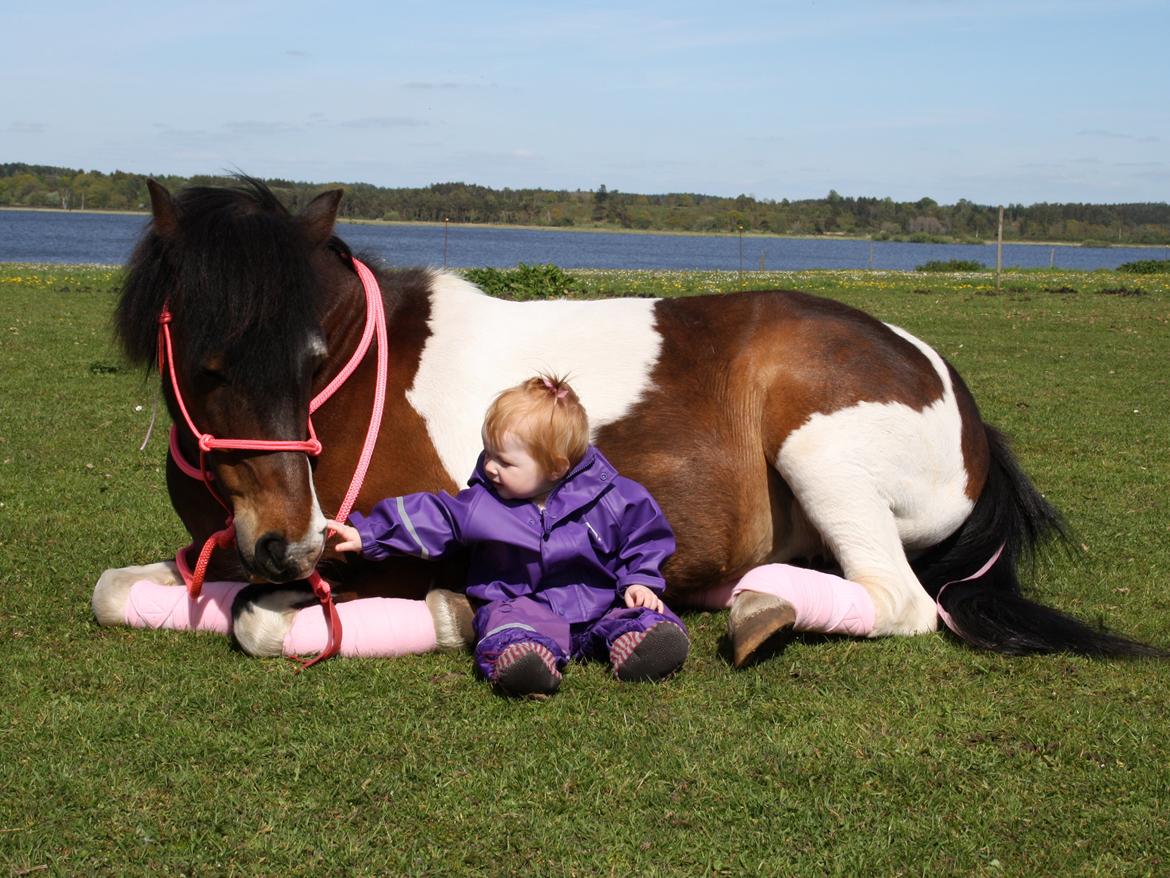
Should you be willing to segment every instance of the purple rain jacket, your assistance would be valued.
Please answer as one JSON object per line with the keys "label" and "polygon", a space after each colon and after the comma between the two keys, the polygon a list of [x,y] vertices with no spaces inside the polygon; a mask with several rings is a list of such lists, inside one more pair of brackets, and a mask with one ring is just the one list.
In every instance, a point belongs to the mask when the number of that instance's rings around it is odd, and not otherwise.
{"label": "purple rain jacket", "polygon": [[504,500],[495,494],[485,473],[482,454],[467,488],[456,495],[421,493],[389,498],[376,504],[367,517],[354,512],[349,520],[361,535],[363,556],[376,561],[401,553],[434,560],[457,545],[471,548],[467,595],[483,603],[540,593],[552,609],[572,623],[594,621],[619,603],[628,585],[643,584],[661,596],[666,586],[659,567],[675,550],[674,535],[659,507],[644,486],[621,476],[596,448],[590,445],[584,457],[549,495],[543,513],[532,500]]}

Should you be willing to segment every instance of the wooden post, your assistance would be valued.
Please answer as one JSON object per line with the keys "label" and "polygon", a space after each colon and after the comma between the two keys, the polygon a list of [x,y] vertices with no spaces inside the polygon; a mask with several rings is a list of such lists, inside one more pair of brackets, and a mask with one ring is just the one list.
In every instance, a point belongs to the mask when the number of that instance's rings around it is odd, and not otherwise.
{"label": "wooden post", "polygon": [[1004,210],[1001,205],[998,212],[997,250],[996,271],[996,291],[999,292],[1001,288],[1002,260],[1003,236],[1003,226]]}
{"label": "wooden post", "polygon": [[443,254],[443,266],[446,270],[448,259],[447,255],[448,251],[448,228],[449,218],[445,217],[444,220]]}

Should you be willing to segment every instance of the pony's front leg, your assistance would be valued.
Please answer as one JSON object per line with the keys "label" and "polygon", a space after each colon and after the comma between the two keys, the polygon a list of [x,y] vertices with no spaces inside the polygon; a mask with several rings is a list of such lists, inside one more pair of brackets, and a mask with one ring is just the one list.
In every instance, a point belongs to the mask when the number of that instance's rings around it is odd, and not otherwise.
{"label": "pony's front leg", "polygon": [[[421,600],[373,597],[338,602],[336,607],[342,623],[341,657],[390,657],[434,651],[467,650],[472,640],[472,611],[465,595],[434,588]],[[233,609],[232,634],[241,651],[254,656],[307,655],[324,651],[328,641],[328,628],[324,612],[308,590],[256,586],[239,596]]]}
{"label": "pony's front leg", "polygon": [[182,582],[175,561],[162,561],[151,564],[108,569],[103,572],[95,586],[91,604],[98,625],[108,626],[125,625],[125,609],[131,588],[138,581],[149,581],[161,586],[170,586]]}
{"label": "pony's front leg", "polygon": [[225,634],[229,632],[231,607],[237,595],[245,587],[244,583],[225,581],[206,582],[198,598],[190,598],[174,561],[106,570],[99,579],[93,592],[92,607],[96,621],[103,626],[127,625],[133,627],[199,631]]}

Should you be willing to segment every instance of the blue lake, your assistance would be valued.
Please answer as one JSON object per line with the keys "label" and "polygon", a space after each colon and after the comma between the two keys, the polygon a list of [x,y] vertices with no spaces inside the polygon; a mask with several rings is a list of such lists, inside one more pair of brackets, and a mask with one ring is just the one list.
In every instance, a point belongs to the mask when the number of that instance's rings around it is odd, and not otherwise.
{"label": "blue lake", "polygon": [[[356,252],[375,256],[394,266],[513,267],[519,263],[552,263],[565,268],[712,270],[779,270],[867,268],[909,271],[930,260],[968,259],[995,267],[995,244],[975,245],[913,244],[825,238],[809,239],[745,236],[693,236],[557,231],[484,227],[450,227],[446,232],[441,225],[370,225],[341,222],[336,231]],[[0,210],[0,262],[91,264],[124,264],[148,221],[141,215]],[[1114,268],[1127,261],[1168,257],[1166,249],[1114,247],[1105,248],[1005,244],[1004,267],[1085,269]]]}

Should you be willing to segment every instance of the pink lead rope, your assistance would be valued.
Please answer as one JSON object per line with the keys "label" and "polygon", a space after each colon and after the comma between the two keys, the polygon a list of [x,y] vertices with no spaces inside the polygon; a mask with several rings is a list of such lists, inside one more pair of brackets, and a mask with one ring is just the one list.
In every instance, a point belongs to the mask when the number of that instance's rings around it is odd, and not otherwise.
{"label": "pink lead rope", "polygon": [[[375,396],[364,442],[353,477],[334,518],[343,522],[351,512],[367,473],[381,425],[388,374],[387,333],[383,301],[376,277],[362,262],[354,258],[353,265],[362,283],[366,301],[366,322],[358,345],[344,367],[309,404],[308,440],[250,440],[218,438],[197,429],[183,399],[174,363],[171,330],[172,315],[165,306],[160,316],[159,355],[160,372],[170,379],[176,402],[191,433],[197,438],[200,456],[198,469],[183,458],[178,446],[177,425],[171,426],[170,453],[179,469],[190,477],[202,479],[208,490],[227,513],[225,527],[210,536],[201,548],[194,570],[187,564],[186,555],[194,544],[178,552],[175,561],[193,599],[199,596],[211,556],[215,549],[229,547],[235,539],[235,527],[230,507],[213,487],[214,476],[207,464],[206,454],[213,450],[293,451],[318,456],[322,449],[310,417],[344,384],[361,363],[376,336],[377,366]],[[342,628],[329,583],[315,569],[307,579],[328,618],[329,641],[325,650],[301,666],[302,670],[337,654],[341,646]]]}

